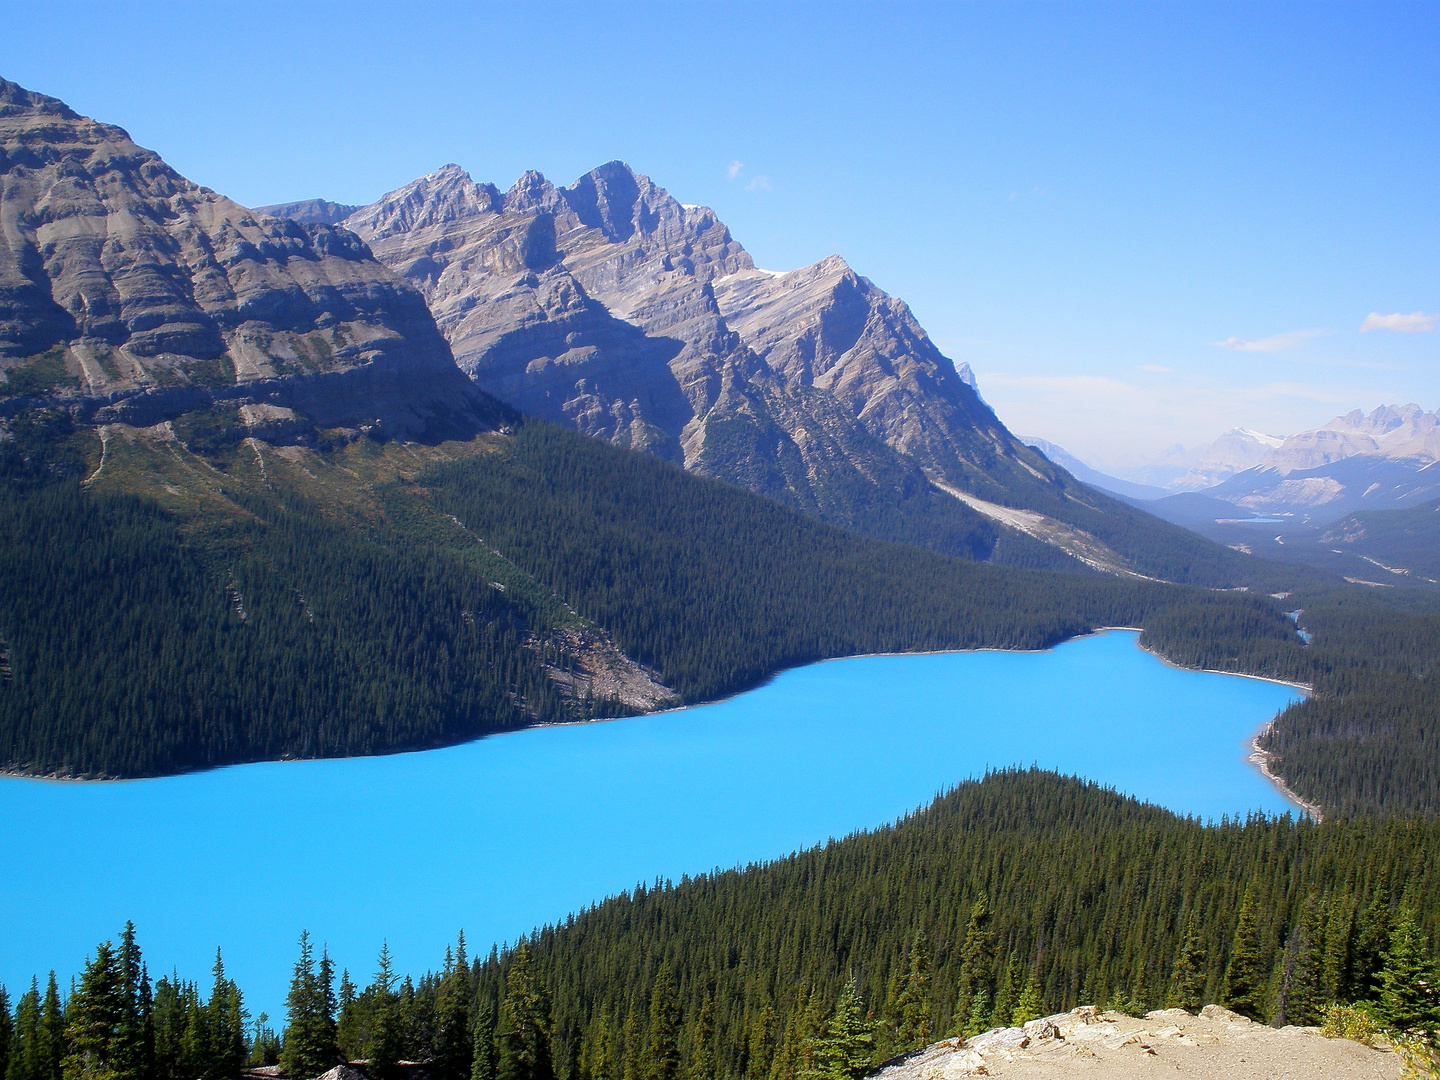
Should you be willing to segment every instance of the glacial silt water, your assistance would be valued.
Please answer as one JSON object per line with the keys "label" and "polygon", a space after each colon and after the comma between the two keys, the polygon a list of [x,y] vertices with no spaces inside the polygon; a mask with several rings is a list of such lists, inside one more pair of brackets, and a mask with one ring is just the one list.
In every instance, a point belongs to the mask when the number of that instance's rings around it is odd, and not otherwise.
{"label": "glacial silt water", "polygon": [[279,1016],[300,930],[307,928],[363,986],[385,939],[401,972],[437,967],[457,929],[480,951],[634,884],[772,857],[892,820],[985,768],[1035,764],[1090,778],[1183,813],[1208,817],[1294,810],[1245,758],[1256,729],[1299,695],[1291,686],[1176,669],[1139,649],[1131,632],[1109,632],[1036,653],[985,652],[852,658],[787,671],[761,688],[716,704],[622,721],[526,730],[441,750],[374,758],[254,764],[164,779],[86,784],[0,778],[0,979],[14,995],[53,966],[66,981],[95,944],[133,918],[153,976],[177,969],[205,985],[217,945],[255,1010]]}

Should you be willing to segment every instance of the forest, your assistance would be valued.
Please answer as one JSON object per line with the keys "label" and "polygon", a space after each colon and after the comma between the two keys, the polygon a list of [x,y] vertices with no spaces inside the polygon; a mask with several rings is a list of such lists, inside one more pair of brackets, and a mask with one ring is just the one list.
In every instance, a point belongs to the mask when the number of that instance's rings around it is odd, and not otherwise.
{"label": "forest", "polygon": [[1203,825],[1083,781],[1033,769],[1002,771],[962,785],[891,826],[857,834],[766,864],[637,887],[483,956],[469,956],[462,933],[429,973],[401,977],[382,946],[373,976],[362,988],[305,934],[300,942],[283,1020],[249,1014],[218,953],[207,989],[173,975],[151,982],[131,926],[98,947],[63,999],[54,973],[0,1008],[0,1065],[7,1080],[235,1080],[247,1067],[276,1066],[284,1077],[310,1078],[343,1061],[362,1061],[371,1080],[413,1076],[416,1063],[434,1080],[850,1080],[884,1060],[952,1034],[969,1035],[1092,1002],[1131,1013],[1217,1002],[1262,1022],[1316,1024],[1337,1003],[1354,1003],[1381,1028],[1421,1032],[1440,1024],[1433,942],[1440,927],[1440,822],[1251,818]]}
{"label": "forest", "polygon": [[[212,487],[197,504],[222,506],[218,513],[162,505],[155,480],[128,488],[84,487],[81,479],[95,468],[95,437],[40,409],[10,420],[0,451],[0,581],[0,765],[30,774],[141,776],[281,757],[341,756],[437,746],[537,722],[624,713],[619,702],[565,698],[545,665],[570,662],[542,645],[556,617],[579,618],[601,628],[688,704],[745,690],[785,667],[855,653],[988,647],[1038,649],[1106,624],[1143,627],[1142,644],[1177,664],[1280,678],[1313,685],[1314,696],[1283,714],[1264,739],[1277,770],[1299,793],[1334,813],[1440,811],[1439,703],[1426,680],[1440,656],[1440,602],[1425,593],[1358,588],[1313,570],[1218,554],[1196,561],[1193,543],[1156,555],[1192,579],[1227,573],[1228,589],[976,562],[844,532],[765,498],[536,420],[445,454],[361,442],[307,450],[321,483],[289,483],[277,471],[247,476],[235,444],[197,446],[187,459]],[[324,477],[357,474],[388,454],[420,462],[407,473],[382,475],[359,495]],[[1304,645],[1287,610],[1313,638]]]}

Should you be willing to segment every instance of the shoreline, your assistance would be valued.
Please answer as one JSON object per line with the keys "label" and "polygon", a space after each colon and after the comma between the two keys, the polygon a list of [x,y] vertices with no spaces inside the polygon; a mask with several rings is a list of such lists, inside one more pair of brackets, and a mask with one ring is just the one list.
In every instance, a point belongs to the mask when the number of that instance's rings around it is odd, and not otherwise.
{"label": "shoreline", "polygon": [[1252,764],[1287,798],[1293,802],[1318,824],[1324,821],[1323,808],[1318,804],[1309,802],[1296,794],[1281,777],[1274,773],[1269,764],[1275,755],[1261,747],[1260,741],[1273,727],[1276,719],[1273,718],[1264,725],[1251,741],[1251,751],[1246,760]]}
{"label": "shoreline", "polygon": [[[1073,635],[1041,649],[1021,649],[987,646],[965,649],[946,649],[861,653],[823,658],[777,670],[753,685],[715,699],[620,716],[541,722],[482,734],[475,737],[437,746],[396,749],[376,754],[313,758],[282,757],[236,762],[150,776],[113,776],[83,777],[53,773],[43,774],[0,768],[0,780],[12,779],[61,784],[107,784],[166,779],[250,765],[349,760],[359,757],[384,757],[446,749],[489,738],[533,730],[579,726],[666,715],[725,702],[765,686],[790,671],[822,664],[861,659],[921,656],[939,656],[994,652],[1023,654],[1050,652],[1067,643],[1115,632],[1137,633],[1136,647],[1167,666],[1179,671],[1232,676],[1288,686],[1312,694],[1313,686],[1263,676],[1212,669],[1190,668],[1174,662],[1154,650],[1140,645],[1138,639],[1143,627],[1120,625],[1104,625]],[[1251,754],[1244,759],[1259,770],[1285,798],[1319,821],[1320,808],[1298,797],[1268,766],[1268,753],[1259,748],[1258,741],[1276,723],[1273,717],[1262,725],[1251,741]]]}

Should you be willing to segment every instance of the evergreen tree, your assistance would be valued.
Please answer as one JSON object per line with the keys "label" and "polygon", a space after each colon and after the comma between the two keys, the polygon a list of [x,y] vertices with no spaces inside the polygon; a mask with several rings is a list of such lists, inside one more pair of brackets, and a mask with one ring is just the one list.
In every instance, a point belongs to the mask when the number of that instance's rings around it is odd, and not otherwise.
{"label": "evergreen tree", "polygon": [[661,964],[651,989],[645,1056],[645,1069],[644,1080],[678,1080],[681,1069],[679,1042],[681,1016],[677,988],[669,964]]}
{"label": "evergreen tree", "polygon": [[889,1008],[892,1045],[895,1050],[906,1050],[928,1043],[932,1031],[931,960],[928,942],[923,932],[917,931],[912,940],[908,955],[906,968]]}
{"label": "evergreen tree", "polygon": [[716,1080],[717,1074],[715,1003],[708,994],[697,1011],[690,1033],[691,1052],[688,1073],[690,1080]]}
{"label": "evergreen tree", "polygon": [[970,1006],[970,1016],[962,1033],[965,1039],[981,1034],[990,1028],[989,1022],[991,1014],[990,992],[987,986],[981,986],[972,998]]}
{"label": "evergreen tree", "polygon": [[1001,986],[990,1021],[991,1027],[1007,1027],[1011,1025],[1011,1020],[1017,999],[1023,988],[1021,984],[1024,977],[1023,965],[1019,953],[1012,950],[1009,956]]}
{"label": "evergreen tree", "polygon": [[529,943],[523,941],[512,957],[510,968],[506,975],[506,993],[500,1008],[500,1016],[495,1035],[497,1080],[554,1080],[550,1039],[548,1003],[533,968]]}
{"label": "evergreen tree", "polygon": [[1224,994],[1224,1005],[1236,1012],[1255,1020],[1264,1020],[1264,1000],[1268,969],[1252,890],[1247,888],[1242,900],[1225,975]]}
{"label": "evergreen tree", "polygon": [[66,1016],[65,1037],[71,1052],[64,1057],[63,1070],[65,1080],[110,1080],[113,1074],[111,1061],[115,1036],[122,1018],[122,986],[117,957],[111,943],[107,941],[98,946],[94,957],[87,961],[78,989],[72,996]]}
{"label": "evergreen tree", "polygon": [[756,1014],[747,1034],[745,1080],[767,1080],[774,1059],[777,1017],[772,1003],[767,996]]}
{"label": "evergreen tree", "polygon": [[1393,1028],[1404,1031],[1429,1029],[1440,1023],[1440,972],[1428,953],[1424,939],[1409,908],[1401,907],[1396,913],[1391,924],[1389,943],[1378,977],[1380,988],[1377,1012],[1384,1023]]}
{"label": "evergreen tree", "polygon": [[398,1064],[401,1058],[403,1036],[398,998],[394,988],[396,980],[387,943],[382,943],[376,974],[366,993],[369,999],[368,1029],[365,1047],[369,1080],[399,1080],[400,1072]]}
{"label": "evergreen tree", "polygon": [[1299,921],[1288,937],[1282,961],[1281,979],[1276,1002],[1275,1024],[1314,1025],[1320,1023],[1326,1002],[1323,993],[1324,957],[1318,898],[1311,894],[1307,899]]}
{"label": "evergreen tree", "polygon": [[1167,1007],[1196,1012],[1204,1004],[1203,999],[1207,978],[1207,960],[1193,911],[1187,922],[1184,939],[1177,954],[1171,976]]}
{"label": "evergreen tree", "polygon": [[1351,989],[1354,938],[1356,930],[1356,912],[1353,900],[1348,895],[1332,897],[1325,905],[1324,938],[1325,942],[1322,987],[1322,998],[1328,1002],[1346,1002],[1352,1000]]}
{"label": "evergreen tree", "polygon": [[1371,901],[1358,917],[1353,952],[1349,991],[1351,1000],[1375,1000],[1382,989],[1378,977],[1390,939],[1391,915],[1388,884],[1384,876],[1374,890]]}
{"label": "evergreen tree", "polygon": [[[961,963],[957,987],[957,995],[952,1022],[956,1034],[963,1035],[972,1027],[972,1021],[981,1022],[988,1019],[988,992],[992,980],[994,960],[993,932],[990,928],[992,917],[988,897],[982,892],[972,905],[961,953]],[[981,990],[985,991],[985,1004],[978,1009]],[[986,1016],[980,1016],[982,1009]]]}
{"label": "evergreen tree", "polygon": [[127,921],[116,956],[119,985],[119,1001],[120,1013],[112,1042],[110,1067],[114,1080],[149,1080],[154,1068],[154,1038],[151,989],[140,951],[135,941],[134,923]]}
{"label": "evergreen tree", "polygon": [[66,1016],[61,1004],[56,975],[53,969],[49,974],[40,1016],[39,1075],[45,1080],[60,1080],[63,1073],[63,1064],[66,1053]]}
{"label": "evergreen tree", "polygon": [[873,1032],[864,1019],[862,1003],[852,983],[846,986],[822,1035],[815,1042],[811,1075],[819,1080],[855,1080],[866,1073],[874,1063],[875,1047]]}
{"label": "evergreen tree", "polygon": [[255,1018],[247,1065],[251,1068],[259,1068],[279,1065],[283,1041],[271,1025],[268,1013],[262,1012]]}
{"label": "evergreen tree", "polygon": [[621,1066],[609,1014],[602,1012],[591,1023],[587,1036],[582,1072],[586,1080],[621,1080]]}
{"label": "evergreen tree", "polygon": [[469,1004],[472,993],[469,970],[464,961],[464,943],[462,934],[457,950],[455,962],[448,964],[442,975],[436,995],[434,1025],[435,1030],[432,1073],[436,1080],[464,1080],[472,1074],[473,1040],[470,1033]]}
{"label": "evergreen tree", "polygon": [[346,969],[342,971],[338,991],[337,1024],[336,1038],[342,1060],[347,1061],[363,1057],[365,1052],[365,1036],[357,1001],[357,990]]}
{"label": "evergreen tree", "polygon": [[473,1028],[472,1049],[472,1058],[470,1080],[495,1080],[496,1072],[494,1045],[494,1029],[489,1008],[482,1008],[477,1015]]}
{"label": "evergreen tree", "polygon": [[327,954],[323,957],[318,972],[314,961],[313,948],[307,931],[303,931],[299,940],[300,954],[293,969],[291,984],[286,999],[287,1023],[283,1034],[280,1065],[284,1075],[294,1078],[316,1077],[341,1061],[337,1043],[331,965]]}
{"label": "evergreen tree", "polygon": [[14,1046],[14,1028],[9,997],[4,987],[0,985],[0,1080],[4,1078],[8,1071],[11,1054]]}
{"label": "evergreen tree", "polygon": [[1032,970],[1026,985],[1012,1013],[1011,1022],[1013,1026],[1022,1026],[1032,1020],[1039,1019],[1045,1015],[1044,991],[1036,968]]}
{"label": "evergreen tree", "polygon": [[15,1010],[12,1042],[5,1080],[42,1080],[42,1070],[40,1064],[40,998],[38,979],[33,978],[29,990],[20,997]]}

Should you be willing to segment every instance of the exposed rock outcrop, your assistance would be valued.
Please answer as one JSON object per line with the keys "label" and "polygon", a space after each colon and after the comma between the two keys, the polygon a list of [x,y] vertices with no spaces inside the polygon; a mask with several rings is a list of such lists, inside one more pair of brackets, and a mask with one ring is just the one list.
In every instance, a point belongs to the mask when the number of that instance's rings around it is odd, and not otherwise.
{"label": "exposed rock outcrop", "polygon": [[182,177],[151,152],[136,145],[122,129],[79,116],[61,102],[0,80],[0,372],[0,414],[39,402],[66,405],[81,420],[149,425],[208,404],[259,404],[298,411],[314,423],[419,437],[491,424],[504,411],[462,377],[418,292],[379,263],[353,234],[324,225],[307,225],[257,214]]}
{"label": "exposed rock outcrop", "polygon": [[885,294],[835,256],[785,275],[759,270],[710,208],[682,205],[648,178],[612,161],[562,189],[531,171],[504,193],[450,165],[384,197],[343,221],[388,265],[422,289],[462,368],[489,392],[521,409],[615,442],[650,452],[840,521],[853,503],[897,499],[927,487],[926,469],[958,485],[998,494],[1012,475],[1048,482],[1056,471],[1043,457],[1016,441],[975,393],[973,376],[942,355],[903,303]]}
{"label": "exposed rock outcrop", "polygon": [[966,1040],[948,1039],[889,1063],[871,1076],[879,1080],[958,1080],[970,1076],[1091,1077],[1095,1080],[1137,1080],[1148,1077],[1232,1078],[1236,1080],[1308,1080],[1313,1077],[1358,1080],[1401,1077],[1402,1063],[1398,1055],[1347,1040],[1324,1038],[1314,1028],[1269,1028],[1212,1004],[1196,1016],[1179,1009],[1150,1012],[1142,1020],[1089,1006],[1026,1023],[1022,1028],[995,1029]]}

